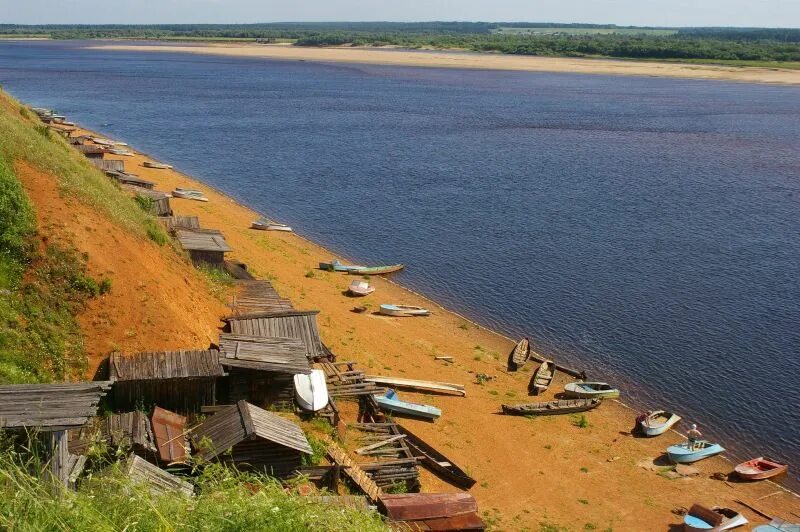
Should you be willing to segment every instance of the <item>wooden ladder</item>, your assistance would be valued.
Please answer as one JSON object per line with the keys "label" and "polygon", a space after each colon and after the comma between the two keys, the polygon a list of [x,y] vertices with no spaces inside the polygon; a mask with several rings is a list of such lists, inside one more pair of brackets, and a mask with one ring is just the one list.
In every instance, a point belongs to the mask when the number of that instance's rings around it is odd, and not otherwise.
{"label": "wooden ladder", "polygon": [[343,472],[363,491],[372,502],[377,502],[380,497],[383,493],[381,488],[368,476],[366,472],[359,467],[344,450],[332,441],[328,439],[327,455],[334,463],[342,467]]}

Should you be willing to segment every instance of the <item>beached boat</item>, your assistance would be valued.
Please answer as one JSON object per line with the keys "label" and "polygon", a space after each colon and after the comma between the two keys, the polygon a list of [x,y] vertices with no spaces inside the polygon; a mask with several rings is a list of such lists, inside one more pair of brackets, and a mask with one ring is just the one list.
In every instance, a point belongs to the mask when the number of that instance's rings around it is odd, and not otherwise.
{"label": "beached boat", "polygon": [[172,191],[172,196],[176,198],[190,199],[193,200],[207,202],[208,198],[205,197],[201,191],[189,189],[177,188]]}
{"label": "beached boat", "polygon": [[361,270],[366,268],[365,266],[355,265],[346,265],[342,263],[337,259],[333,259],[330,263],[326,263],[322,262],[319,263],[319,268],[326,271],[347,272],[355,270]]}
{"label": "beached boat", "polygon": [[743,515],[736,511],[728,508],[720,507],[707,508],[695,503],[684,517],[684,530],[692,532],[715,532],[729,530],[747,524],[748,520]]}
{"label": "beached boat", "polygon": [[580,399],[558,400],[544,402],[509,405],[502,405],[503,413],[511,415],[532,415],[530,416],[569,414],[579,412],[587,411],[595,408],[601,404],[602,400],[597,398],[591,398],[589,399]]}
{"label": "beached boat", "polygon": [[174,166],[162,163],[148,161],[144,161],[143,164],[144,167],[155,169],[172,169],[173,167]]}
{"label": "beached boat", "polygon": [[348,270],[348,273],[352,275],[380,275],[392,273],[400,270],[404,268],[404,264],[395,264],[397,265],[382,266],[366,267],[362,267],[356,270]]}
{"label": "beached boat", "polygon": [[530,381],[529,380],[528,391],[529,395],[538,395],[546,391],[549,387],[555,375],[555,364],[549,360],[544,360],[535,371]]}
{"label": "beached boat", "polygon": [[673,413],[661,410],[657,410],[644,413],[637,418],[637,427],[642,434],[648,436],[656,436],[664,433],[681,420],[681,417]]}
{"label": "beached boat", "polygon": [[370,294],[374,292],[375,288],[365,281],[355,280],[350,285],[348,291],[350,295],[355,296],[365,296]]}
{"label": "beached boat", "polygon": [[295,398],[299,406],[305,410],[310,411],[318,411],[325,407],[328,403],[329,399],[326,382],[326,377],[324,371],[320,369],[313,369],[309,375],[303,374],[298,374],[294,375]]}
{"label": "beached boat", "polygon": [[128,156],[133,156],[134,154],[132,151],[122,148],[111,147],[107,149],[108,153],[115,154],[113,155]]}
{"label": "beached boat", "polygon": [[565,385],[565,395],[569,397],[589,398],[593,397],[608,398],[617,398],[621,395],[619,390],[604,382],[585,382],[579,381],[577,382],[569,383]]}
{"label": "beached boat", "polygon": [[420,307],[414,306],[387,304],[380,304],[379,313],[387,316],[404,317],[423,316],[427,316],[431,314],[430,310]]}
{"label": "beached boat", "polygon": [[752,532],[795,532],[800,531],[800,523],[796,524],[791,523],[779,518],[773,518],[770,523],[758,526],[752,529]]}
{"label": "beached boat", "polygon": [[772,459],[763,457],[759,457],[739,464],[735,467],[735,473],[741,478],[749,480],[760,480],[773,477],[786,472],[788,469],[788,464],[782,463]]}
{"label": "beached boat", "polygon": [[251,228],[260,230],[273,231],[292,232],[292,228],[289,226],[266,218],[262,218],[251,223]]}
{"label": "beached boat", "polygon": [[508,367],[511,371],[515,371],[522,367],[527,362],[530,357],[530,343],[528,338],[524,338],[518,342],[510,354],[508,362]]}
{"label": "beached boat", "polygon": [[666,453],[670,461],[674,463],[692,463],[719,454],[725,450],[721,445],[702,440],[696,441],[693,447],[690,447],[688,442],[677,444],[667,448]]}
{"label": "beached boat", "polygon": [[399,414],[402,414],[430,419],[435,419],[441,416],[441,410],[432,406],[402,401],[394,390],[390,389],[383,395],[375,395],[375,399],[382,410],[388,411]]}

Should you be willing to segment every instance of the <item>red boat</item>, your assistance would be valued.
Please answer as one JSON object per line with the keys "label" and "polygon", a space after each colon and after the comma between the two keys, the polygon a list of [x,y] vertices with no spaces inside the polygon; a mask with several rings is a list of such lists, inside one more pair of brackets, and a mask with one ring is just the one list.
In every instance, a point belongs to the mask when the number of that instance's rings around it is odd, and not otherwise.
{"label": "red boat", "polygon": [[764,457],[760,457],[741,463],[735,467],[735,471],[738,476],[744,479],[751,480],[761,480],[775,476],[788,471],[788,465]]}

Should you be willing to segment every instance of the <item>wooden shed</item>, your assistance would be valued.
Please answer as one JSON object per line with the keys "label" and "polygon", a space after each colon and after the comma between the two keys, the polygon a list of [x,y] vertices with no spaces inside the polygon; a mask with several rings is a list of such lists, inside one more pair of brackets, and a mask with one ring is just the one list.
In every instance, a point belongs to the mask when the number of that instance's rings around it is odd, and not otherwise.
{"label": "wooden shed", "polygon": [[163,192],[141,188],[131,185],[126,185],[125,188],[137,195],[151,200],[151,213],[160,217],[170,217],[173,213],[170,202],[170,196]]}
{"label": "wooden shed", "polygon": [[176,237],[184,250],[188,252],[192,261],[196,264],[208,264],[222,268],[224,261],[224,254],[231,251],[231,249],[220,231],[211,229],[196,229],[190,230],[180,229],[176,231]]}
{"label": "wooden shed", "polygon": [[294,338],[302,341],[306,350],[306,356],[310,359],[317,360],[327,357],[327,351],[323,346],[319,334],[316,318],[319,311],[293,311],[244,313],[225,318],[226,329],[233,334],[279,338]]}
{"label": "wooden shed", "polygon": [[44,433],[46,447],[50,457],[49,464],[50,474],[55,481],[66,486],[70,475],[70,468],[76,461],[70,459],[68,444],[68,430],[83,427],[96,415],[100,400],[109,390],[111,383],[106,381],[93,382],[16,385],[8,385],[0,386],[0,428],[12,431],[37,430]]}
{"label": "wooden shed", "polygon": [[176,231],[180,229],[193,230],[200,229],[199,220],[197,216],[175,215],[170,215],[162,218],[161,221],[165,228],[169,233],[174,235]]}
{"label": "wooden shed", "polygon": [[116,181],[121,185],[128,185],[144,189],[152,190],[155,186],[155,183],[141,178],[134,174],[132,174],[122,171],[116,172],[106,172],[109,177]]}
{"label": "wooden shed", "polygon": [[220,362],[228,373],[228,377],[221,382],[220,397],[224,397],[231,403],[243,399],[259,406],[265,407],[277,404],[292,406],[294,393],[293,374],[310,374],[310,367],[303,342],[294,338],[282,338],[229,334],[220,334]]}
{"label": "wooden shed", "polygon": [[152,493],[156,495],[174,492],[180,493],[188,497],[194,495],[194,488],[192,484],[159,468],[136,455],[132,455],[123,463],[123,473],[130,477],[134,483],[148,487]]}
{"label": "wooden shed", "polygon": [[244,401],[238,401],[236,404],[223,408],[192,430],[191,437],[193,446],[199,456],[207,460],[215,460],[234,465],[239,469],[260,471],[276,477],[287,477],[301,467],[303,455],[313,454],[313,450],[301,428],[292,422]]}
{"label": "wooden shed", "polygon": [[130,410],[138,407],[156,405],[178,412],[187,413],[199,412],[201,406],[215,404],[217,378],[224,376],[223,368],[219,363],[219,350],[182,350],[162,352],[143,352],[130,354],[112,353],[109,360],[109,378],[114,382],[113,391],[114,406],[118,410]]}
{"label": "wooden shed", "polygon": [[73,146],[79,151],[86,157],[90,159],[102,159],[106,153],[108,153],[106,148],[99,146],[93,145],[82,144]]}
{"label": "wooden shed", "polygon": [[98,159],[92,159],[91,162],[93,165],[107,174],[112,173],[124,172],[124,161],[120,160]]}

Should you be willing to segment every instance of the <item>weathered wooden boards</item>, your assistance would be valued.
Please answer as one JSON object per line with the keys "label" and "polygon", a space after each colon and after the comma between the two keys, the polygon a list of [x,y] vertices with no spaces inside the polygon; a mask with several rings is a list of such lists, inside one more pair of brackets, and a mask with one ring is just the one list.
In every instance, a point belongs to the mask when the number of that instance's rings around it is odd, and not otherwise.
{"label": "weathered wooden boards", "polygon": [[147,486],[154,493],[159,494],[177,491],[187,496],[192,496],[194,492],[193,485],[169,473],[150,463],[136,455],[131,455],[126,461],[123,467],[124,473],[128,475],[135,483]]}
{"label": "weathered wooden boards", "polygon": [[300,373],[309,374],[310,370],[305,343],[296,338],[270,337],[223,333],[220,337],[220,363],[225,366],[244,368],[262,371],[284,373],[292,375]]}
{"label": "weathered wooden boards", "polygon": [[411,379],[382,376],[368,375],[364,377],[364,381],[395,387],[430,392],[451,393],[463,396],[466,396],[466,391],[464,385]]}
{"label": "weathered wooden boards", "polygon": [[96,382],[19,385],[10,385],[0,386],[0,428],[13,429],[29,427],[44,431],[57,431],[80,427],[87,424],[96,414],[99,401],[109,390],[112,382],[98,381]]}
{"label": "weathered wooden boards", "polygon": [[383,494],[382,490],[367,474],[364,470],[349,457],[347,453],[332,441],[328,441],[327,456],[336,464],[342,466],[344,474],[350,478],[366,495],[371,501],[376,502]]}
{"label": "weathered wooden boards", "polygon": [[272,313],[247,313],[225,318],[231,333],[242,335],[299,339],[304,343],[306,350],[306,356],[310,359],[317,359],[326,356],[319,334],[316,318],[319,311],[285,311]]}
{"label": "weathered wooden boards", "polygon": [[116,448],[128,448],[139,452],[155,454],[157,451],[151,424],[145,413],[138,411],[134,411],[117,414],[113,414],[101,419],[99,424],[101,433],[109,445]]}
{"label": "weathered wooden boards", "polygon": [[105,172],[125,172],[124,161],[120,160],[94,159],[90,161],[95,167]]}
{"label": "weathered wooden boards", "polygon": [[199,218],[195,216],[173,215],[164,217],[161,220],[168,232],[173,234],[180,229],[191,230],[200,229]]}
{"label": "weathered wooden boards", "polygon": [[186,461],[187,453],[186,422],[186,418],[177,414],[156,406],[151,417],[153,435],[160,460],[166,463],[182,463]]}
{"label": "weathered wooden boards", "polygon": [[448,482],[462,489],[468,490],[477,482],[461,468],[443,454],[406,428],[399,424],[395,424],[396,432],[405,436],[405,442],[413,456],[417,457],[422,465]]}
{"label": "weathered wooden boards", "polygon": [[111,354],[109,364],[109,376],[112,381],[156,380],[201,377],[220,377],[225,374],[219,362],[219,351],[213,350],[180,350],[178,351],[142,352],[127,354],[116,352]]}
{"label": "weathered wooden boards", "polygon": [[375,461],[359,463],[360,467],[381,487],[404,484],[406,488],[413,491],[419,488],[418,458],[414,456],[406,441],[406,435],[400,433],[394,423],[357,423],[349,426],[356,428],[366,434],[359,439],[368,444],[356,450],[357,454],[370,458]]}
{"label": "weathered wooden boards", "polygon": [[365,382],[365,377],[364,372],[355,369],[356,363],[351,361],[339,362],[330,362],[322,360],[319,364],[325,373],[328,386],[328,393],[330,397],[359,396],[368,396],[383,393],[386,389],[378,387],[374,382]]}
{"label": "weathered wooden boards", "polygon": [[213,229],[177,229],[176,236],[183,249],[190,251],[207,251],[228,252],[232,250],[222,234],[221,231]]}
{"label": "weathered wooden boards", "polygon": [[276,313],[289,311],[293,310],[291,303],[288,299],[281,298],[269,281],[263,280],[254,280],[250,281],[244,281],[237,283],[237,294],[234,295],[231,306],[233,316],[254,313]]}
{"label": "weathered wooden boards", "polygon": [[464,493],[443,494],[439,493],[433,494],[410,493],[406,494],[383,494],[378,503],[379,509],[391,520],[407,523],[417,530],[485,530],[485,525],[477,514],[477,503],[472,495]]}

